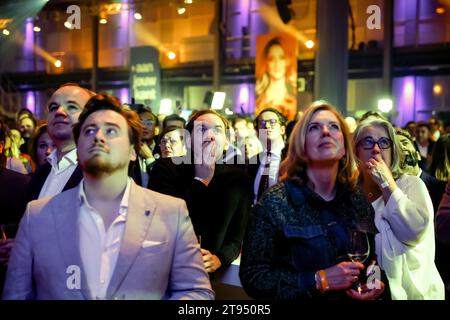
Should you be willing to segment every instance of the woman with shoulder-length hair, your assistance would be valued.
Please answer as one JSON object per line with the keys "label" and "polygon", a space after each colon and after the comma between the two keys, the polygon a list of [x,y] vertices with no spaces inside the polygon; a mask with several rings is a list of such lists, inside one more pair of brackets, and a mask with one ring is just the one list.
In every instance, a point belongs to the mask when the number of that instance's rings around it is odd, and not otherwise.
{"label": "woman with shoulder-length hair", "polygon": [[266,191],[253,209],[243,246],[240,269],[240,278],[246,292],[254,298],[275,299],[341,299],[349,296],[355,299],[375,299],[384,291],[384,284],[378,280],[375,289],[358,292],[352,289],[352,285],[356,282],[364,265],[359,262],[350,262],[347,257],[348,231],[376,232],[373,222],[373,210],[362,192],[356,188],[358,173],[349,132],[344,119],[332,106],[324,102],[317,102],[308,108],[294,128],[290,138],[288,154],[281,165],[281,182]]}
{"label": "woman with shoulder-length hair", "polygon": [[434,262],[435,254],[435,244],[433,222],[433,205],[426,187],[420,178],[404,174],[401,168],[403,160],[402,148],[392,125],[384,119],[369,118],[359,123],[354,133],[354,143],[362,175],[359,183],[375,210],[375,223],[379,232],[376,236],[376,252],[381,268],[385,271],[388,278],[392,299],[444,299],[444,286]]}

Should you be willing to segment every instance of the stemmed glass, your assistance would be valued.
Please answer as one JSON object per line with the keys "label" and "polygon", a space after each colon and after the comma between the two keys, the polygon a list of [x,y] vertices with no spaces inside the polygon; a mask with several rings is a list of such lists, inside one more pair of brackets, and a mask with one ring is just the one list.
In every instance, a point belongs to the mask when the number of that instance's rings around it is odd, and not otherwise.
{"label": "stemmed glass", "polygon": [[[366,232],[361,231],[357,230],[350,230],[349,235],[347,246],[347,254],[349,258],[352,262],[357,262],[364,263],[367,258],[368,258],[370,250],[369,240]],[[363,291],[362,284],[359,280],[355,284],[355,290],[360,293]]]}

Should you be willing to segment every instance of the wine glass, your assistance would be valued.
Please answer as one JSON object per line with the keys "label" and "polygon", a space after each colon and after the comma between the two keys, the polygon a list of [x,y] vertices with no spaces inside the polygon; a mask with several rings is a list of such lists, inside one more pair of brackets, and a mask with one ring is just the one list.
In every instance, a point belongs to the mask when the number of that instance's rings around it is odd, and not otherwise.
{"label": "wine glass", "polygon": [[[357,262],[364,263],[367,258],[368,258],[370,250],[369,241],[367,233],[359,230],[350,230],[349,235],[347,246],[347,254],[349,258],[353,262]],[[363,291],[362,284],[358,279],[355,285],[355,290],[360,293]]]}

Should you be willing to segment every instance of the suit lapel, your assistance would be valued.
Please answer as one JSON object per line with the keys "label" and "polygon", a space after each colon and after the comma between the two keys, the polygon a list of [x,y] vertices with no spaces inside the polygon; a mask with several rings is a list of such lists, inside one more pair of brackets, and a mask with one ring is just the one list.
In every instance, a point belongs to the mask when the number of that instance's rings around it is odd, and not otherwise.
{"label": "suit lapel", "polygon": [[29,195],[27,198],[28,201],[38,199],[41,190],[51,170],[51,165],[47,162],[41,166],[35,173],[30,183],[30,187]]}
{"label": "suit lapel", "polygon": [[106,299],[111,299],[120,286],[128,272],[134,262],[143,242],[154,213],[155,208],[155,204],[152,199],[148,197],[136,183],[132,181],[130,191],[129,204],[126,224],[118,259],[107,291]]}
{"label": "suit lapel", "polygon": [[65,191],[71,189],[75,187],[79,184],[83,177],[82,171],[79,165],[77,165],[76,168],[65,185],[63,189],[63,191]]}
{"label": "suit lapel", "polygon": [[90,293],[85,274],[80,254],[79,239],[79,216],[80,200],[78,199],[79,187],[65,192],[59,203],[53,205],[52,211],[55,222],[58,244],[62,253],[64,266],[66,268],[72,265],[80,267],[81,279],[81,289],[79,290],[85,299],[91,299]]}

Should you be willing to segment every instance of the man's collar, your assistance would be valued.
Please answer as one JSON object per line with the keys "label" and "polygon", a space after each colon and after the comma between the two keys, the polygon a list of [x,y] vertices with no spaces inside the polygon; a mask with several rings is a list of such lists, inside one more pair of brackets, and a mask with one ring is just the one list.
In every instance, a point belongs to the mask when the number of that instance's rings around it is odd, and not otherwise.
{"label": "man's collar", "polygon": [[[117,214],[120,214],[124,216],[126,216],[128,210],[122,210],[124,209],[128,209],[129,205],[130,192],[131,186],[131,179],[129,176],[127,179],[127,183],[120,205],[120,212]],[[85,191],[84,183],[85,183],[83,178],[80,184],[78,196],[80,200],[80,203],[85,203],[88,207],[92,207],[91,206],[88,201],[87,198]]]}

